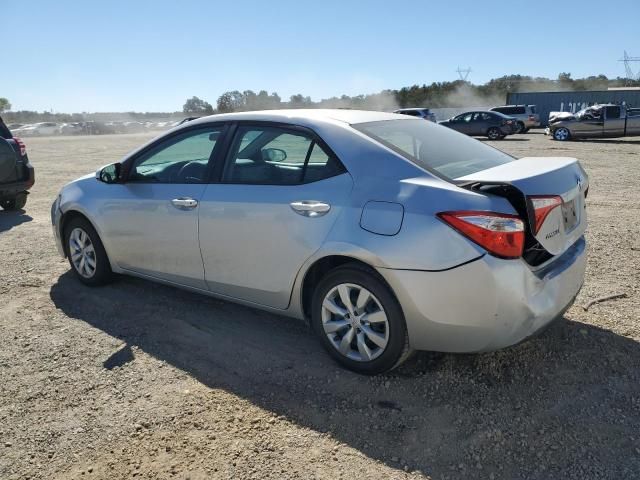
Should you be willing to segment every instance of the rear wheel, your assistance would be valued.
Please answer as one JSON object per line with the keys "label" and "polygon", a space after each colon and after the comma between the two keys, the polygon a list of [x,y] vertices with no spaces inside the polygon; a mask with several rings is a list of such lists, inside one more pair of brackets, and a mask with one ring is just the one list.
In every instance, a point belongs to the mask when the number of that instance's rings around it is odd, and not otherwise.
{"label": "rear wheel", "polygon": [[525,133],[526,130],[523,122],[517,122],[516,127],[516,132],[514,133]]}
{"label": "rear wheel", "polygon": [[503,133],[496,127],[492,127],[488,129],[487,133],[487,137],[491,140],[495,140],[500,139],[504,137]]}
{"label": "rear wheel", "polygon": [[553,131],[553,137],[555,140],[562,141],[566,141],[570,139],[570,132],[567,128],[563,127],[560,127]]}
{"label": "rear wheel", "polygon": [[66,253],[71,267],[77,278],[83,283],[89,286],[98,286],[109,282],[113,276],[107,255],[102,243],[97,233],[91,224],[85,219],[81,217],[77,217],[70,220],[68,225],[65,226],[65,234],[64,234]]}
{"label": "rear wheel", "polygon": [[14,198],[7,199],[0,201],[0,206],[5,210],[11,211],[23,209],[26,204],[27,200],[27,194],[23,192],[18,194]]}
{"label": "rear wheel", "polygon": [[392,370],[406,360],[411,352],[409,347],[407,331],[401,307],[387,285],[375,273],[357,265],[346,265],[329,272],[320,282],[315,290],[312,305],[312,323],[314,330],[331,356],[345,367],[359,373],[373,375]]}
{"label": "rear wheel", "polygon": [[528,133],[530,129],[531,128],[524,128],[522,132],[519,133]]}

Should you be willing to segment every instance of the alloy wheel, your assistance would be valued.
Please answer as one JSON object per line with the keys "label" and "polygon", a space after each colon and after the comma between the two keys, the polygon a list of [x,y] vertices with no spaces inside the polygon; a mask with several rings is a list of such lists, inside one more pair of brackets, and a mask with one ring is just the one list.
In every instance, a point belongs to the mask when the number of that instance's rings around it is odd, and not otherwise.
{"label": "alloy wheel", "polygon": [[501,134],[499,130],[496,128],[490,128],[488,132],[488,138],[492,140],[495,140],[499,138]]}
{"label": "alloy wheel", "polygon": [[73,265],[75,269],[82,277],[87,278],[93,277],[96,271],[96,267],[97,263],[95,250],[92,242],[89,236],[82,228],[75,227],[69,236],[69,254]]}
{"label": "alloy wheel", "polygon": [[567,140],[569,137],[569,132],[566,128],[562,127],[555,130],[554,134],[554,138],[557,140],[562,141]]}
{"label": "alloy wheel", "polygon": [[376,359],[385,351],[389,340],[389,323],[385,312],[379,300],[367,289],[359,285],[348,283],[343,283],[332,288],[326,295],[322,304],[322,324],[324,332],[332,345],[341,355],[356,361],[364,362]]}

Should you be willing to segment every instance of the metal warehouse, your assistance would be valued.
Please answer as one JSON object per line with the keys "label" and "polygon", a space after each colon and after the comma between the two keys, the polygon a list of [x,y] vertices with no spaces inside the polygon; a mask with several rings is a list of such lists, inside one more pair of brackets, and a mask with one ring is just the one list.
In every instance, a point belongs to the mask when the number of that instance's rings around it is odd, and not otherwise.
{"label": "metal warehouse", "polygon": [[640,89],[636,88],[631,88],[627,89],[617,89],[597,91],[575,91],[553,92],[527,92],[509,93],[507,96],[507,104],[514,105],[536,105],[542,126],[548,125],[549,112],[554,111],[564,111],[574,113],[588,106],[598,103],[611,103],[627,105],[629,107],[640,107]]}

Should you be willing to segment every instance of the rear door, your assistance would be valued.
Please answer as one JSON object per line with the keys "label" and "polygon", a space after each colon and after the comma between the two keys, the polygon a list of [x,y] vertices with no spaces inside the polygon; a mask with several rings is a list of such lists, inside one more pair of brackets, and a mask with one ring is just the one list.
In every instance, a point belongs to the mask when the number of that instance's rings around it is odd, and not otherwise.
{"label": "rear door", "polygon": [[625,132],[625,119],[622,115],[622,106],[607,106],[603,109],[604,119],[604,127],[603,136],[608,137],[617,137],[624,136]]}
{"label": "rear door", "polygon": [[[529,224],[536,239],[551,255],[557,255],[563,252],[584,234],[587,224],[585,205],[585,193],[588,187],[588,177],[576,159],[560,157],[527,157],[456,179],[465,182],[469,181],[485,183],[503,183],[513,185],[527,197],[529,216]],[[548,211],[537,229],[535,216],[533,199],[559,199],[558,205]],[[554,205],[554,200],[549,200],[549,205]]]}
{"label": "rear door", "polygon": [[200,247],[204,261],[206,282],[211,292],[283,310],[288,306],[294,281],[301,266],[322,244],[342,210],[352,189],[352,179],[339,161],[323,142],[308,130],[267,124],[255,125],[242,123],[237,129],[218,183],[208,184],[200,203],[199,233]]}

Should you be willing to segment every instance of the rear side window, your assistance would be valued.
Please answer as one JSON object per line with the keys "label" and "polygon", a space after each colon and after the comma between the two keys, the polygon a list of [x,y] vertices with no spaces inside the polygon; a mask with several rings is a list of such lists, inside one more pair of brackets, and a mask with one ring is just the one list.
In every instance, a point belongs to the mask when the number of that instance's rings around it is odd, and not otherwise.
{"label": "rear side window", "polygon": [[406,119],[408,120],[392,120],[355,124],[351,126],[406,158],[420,167],[449,179],[458,178],[513,161],[514,158],[479,141],[451,129],[428,122]]}
{"label": "rear side window", "polygon": [[606,118],[609,119],[613,119],[620,118],[620,114],[621,108],[618,106],[609,106],[607,107],[606,108]]}
{"label": "rear side window", "polygon": [[413,116],[417,117],[421,115],[420,114],[418,111],[402,111],[398,113],[400,113],[406,115]]}
{"label": "rear side window", "polygon": [[262,127],[242,126],[237,131],[223,175],[223,181],[227,183],[243,184],[294,185],[322,180],[345,172],[344,167],[335,157],[327,152],[310,134],[278,127]]}
{"label": "rear side window", "polygon": [[535,114],[537,113],[536,111],[536,107],[535,105],[531,105],[529,106],[531,114]]}

